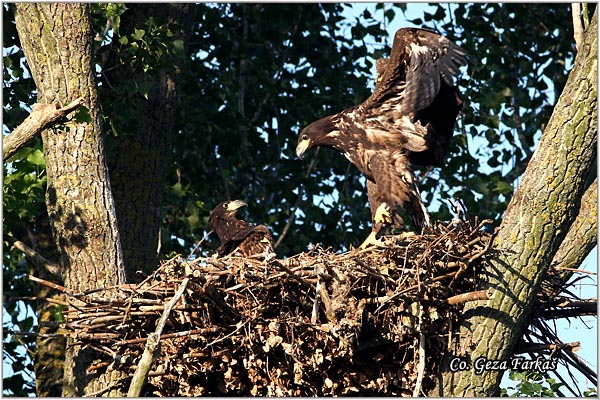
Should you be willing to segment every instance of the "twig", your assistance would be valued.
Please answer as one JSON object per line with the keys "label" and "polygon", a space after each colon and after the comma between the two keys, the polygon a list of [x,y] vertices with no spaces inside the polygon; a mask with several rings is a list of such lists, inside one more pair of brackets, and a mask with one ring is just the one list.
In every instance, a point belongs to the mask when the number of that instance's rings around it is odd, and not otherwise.
{"label": "twig", "polygon": [[419,307],[419,353],[418,351],[419,356],[418,373],[413,392],[413,397],[418,397],[420,392],[425,370],[426,362],[425,355],[426,357],[425,340],[425,336],[422,330],[422,323],[423,307]]}
{"label": "twig", "polygon": [[74,295],[74,291],[70,290],[65,287],[48,281],[40,278],[38,278],[32,275],[29,275],[29,279],[42,285],[59,291],[70,295]]}
{"label": "twig", "polygon": [[[299,186],[298,192],[298,196],[293,207],[290,210],[290,215],[282,232],[278,239],[274,245],[274,248],[277,248],[287,234],[290,228],[295,221],[295,215],[298,208],[302,200],[302,193],[303,195],[302,185]],[[304,179],[307,179],[310,175],[310,174],[316,163],[316,162],[320,147],[317,147],[314,152],[308,167],[304,175]]]}
{"label": "twig", "polygon": [[580,346],[580,342],[578,341],[576,342],[565,343],[551,344],[528,344],[520,346],[515,350],[514,354],[517,354],[533,352],[540,352],[544,350],[550,350],[555,351],[561,349],[568,349],[573,351],[577,351]]}
{"label": "twig", "polygon": [[192,257],[195,252],[201,245],[214,231],[211,230],[211,231],[206,234],[195,246],[190,253],[186,260],[187,261]]}
{"label": "twig", "polygon": [[169,317],[173,307],[179,300],[187,286],[190,278],[185,278],[176,293],[166,306],[154,332],[149,334],[143,354],[132,379],[127,395],[127,397],[139,397],[150,369],[153,361],[157,358],[160,353],[160,336]]}
{"label": "twig", "polygon": [[309,289],[312,289],[312,285],[308,283],[303,279],[287,267],[281,263],[276,260],[272,260],[272,264],[277,266],[277,267],[282,269],[286,272],[287,272],[289,276]]}
{"label": "twig", "polygon": [[582,359],[575,354],[571,349],[565,348],[563,350],[580,372],[596,386],[597,386],[597,373],[587,366]]}
{"label": "twig", "polygon": [[366,270],[367,274],[373,277],[381,280],[386,281],[386,280],[392,283],[395,283],[395,281],[388,277],[386,277],[381,274],[373,268],[371,267],[364,261],[358,257],[355,257],[354,259],[356,263]]}
{"label": "twig", "polygon": [[43,268],[51,274],[58,279],[61,279],[60,274],[60,269],[59,265],[49,261],[40,254],[26,245],[26,244],[20,241],[14,241],[13,247],[23,252],[28,260],[37,268]]}
{"label": "twig", "polygon": [[[216,328],[206,328],[184,331],[160,335],[160,340],[169,339],[180,337],[191,337],[200,334],[216,333],[221,332],[225,329],[217,326]],[[145,342],[148,338],[140,338],[138,339],[134,339],[121,341],[115,344],[120,346],[129,345],[133,345]]]}
{"label": "twig", "polygon": [[554,269],[559,270],[564,270],[573,272],[578,273],[586,274],[591,275],[597,275],[597,273],[592,271],[581,270],[576,268],[565,267],[561,266],[555,266]]}
{"label": "twig", "polygon": [[55,304],[67,307],[70,305],[69,303],[64,301],[46,297],[30,296],[21,296],[19,297],[11,297],[10,299],[11,301],[15,300],[28,301],[43,301],[51,304]]}
{"label": "twig", "polygon": [[316,324],[317,322],[319,306],[320,295],[321,287],[321,283],[319,278],[317,278],[317,281],[315,289],[315,296],[312,309],[311,318],[311,322],[312,324]]}

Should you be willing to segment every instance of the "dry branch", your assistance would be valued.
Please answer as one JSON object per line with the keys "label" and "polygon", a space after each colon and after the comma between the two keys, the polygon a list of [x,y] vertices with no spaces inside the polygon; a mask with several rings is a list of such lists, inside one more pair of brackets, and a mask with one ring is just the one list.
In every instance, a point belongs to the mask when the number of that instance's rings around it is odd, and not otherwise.
{"label": "dry branch", "polygon": [[165,307],[162,315],[157,325],[155,332],[149,334],[143,354],[132,379],[127,395],[127,397],[139,397],[153,362],[160,354],[160,337],[173,308],[181,297],[189,282],[189,278],[185,278],[174,295],[170,300]]}
{"label": "dry branch", "polygon": [[584,37],[582,21],[581,14],[581,3],[571,3],[572,13],[572,17],[574,33],[574,38],[577,50],[579,50],[583,41]]}
{"label": "dry branch", "polygon": [[32,263],[36,268],[43,268],[49,272],[53,276],[60,279],[60,267],[56,264],[49,261],[42,256],[37,252],[29,247],[24,243],[20,241],[15,241],[13,247],[23,252],[25,255],[28,261]]}
{"label": "dry branch", "polygon": [[31,114],[3,140],[3,160],[5,161],[17,152],[20,148],[24,146],[38,134],[42,131],[52,126],[64,118],[70,113],[83,104],[83,98],[78,98],[66,106],[61,108],[59,104],[42,104],[38,103],[34,105]]}

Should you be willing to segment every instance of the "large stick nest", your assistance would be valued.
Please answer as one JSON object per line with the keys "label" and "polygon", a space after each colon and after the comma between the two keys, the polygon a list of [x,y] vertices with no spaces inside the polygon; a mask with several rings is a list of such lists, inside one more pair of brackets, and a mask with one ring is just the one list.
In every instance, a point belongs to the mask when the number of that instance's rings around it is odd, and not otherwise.
{"label": "large stick nest", "polygon": [[111,367],[133,373],[140,359],[149,333],[154,332],[166,305],[185,281],[186,287],[170,314],[160,339],[161,350],[151,369],[144,394],[165,396],[236,395],[306,396],[323,395],[408,395],[427,392],[433,386],[433,378],[465,302],[487,298],[487,293],[473,292],[476,285],[475,274],[493,238],[482,229],[483,223],[454,222],[446,225],[436,224],[428,234],[391,236],[385,240],[385,246],[339,254],[318,246],[309,251],[284,260],[263,260],[234,257],[185,259],[180,256],[165,262],[143,282],[79,295],[77,303],[66,314],[68,328],[81,344],[91,346],[105,355],[90,368],[90,374]]}

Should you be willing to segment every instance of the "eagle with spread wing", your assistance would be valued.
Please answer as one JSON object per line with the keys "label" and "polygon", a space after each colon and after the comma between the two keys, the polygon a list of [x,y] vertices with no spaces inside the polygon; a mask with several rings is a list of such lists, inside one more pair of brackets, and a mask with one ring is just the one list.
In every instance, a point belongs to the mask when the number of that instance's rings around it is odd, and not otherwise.
{"label": "eagle with spread wing", "polygon": [[448,39],[430,30],[415,28],[402,28],[397,31],[389,58],[377,60],[378,77],[373,94],[362,103],[311,123],[300,132],[296,153],[301,160],[308,149],[315,146],[329,147],[341,152],[365,175],[373,225],[371,234],[360,247],[378,243],[377,234],[385,226],[402,227],[403,221],[397,211],[402,207],[408,210],[414,226],[419,232],[431,224],[429,214],[421,199],[413,169],[413,164],[425,166],[441,166],[449,149],[456,119],[463,104],[453,84],[453,79],[459,72],[459,67],[466,64],[464,51]]}
{"label": "eagle with spread wing", "polygon": [[237,210],[248,204],[240,200],[233,200],[231,201],[225,201],[217,205],[210,213],[208,222],[212,230],[216,232],[221,242],[220,246],[217,250],[218,256],[224,256],[230,254],[238,254],[244,257],[255,257],[267,259],[275,256],[273,241],[270,231],[265,225],[255,225],[243,220],[237,219],[236,214]]}

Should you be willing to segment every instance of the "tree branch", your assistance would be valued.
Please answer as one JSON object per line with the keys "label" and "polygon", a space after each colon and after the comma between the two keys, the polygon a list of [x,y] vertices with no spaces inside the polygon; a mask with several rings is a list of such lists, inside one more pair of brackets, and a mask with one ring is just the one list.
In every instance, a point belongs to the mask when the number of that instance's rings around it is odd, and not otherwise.
{"label": "tree branch", "polygon": [[579,51],[584,38],[582,22],[581,17],[581,3],[571,3],[572,12],[572,16],[574,32],[574,38],[577,50]]}
{"label": "tree branch", "polygon": [[60,266],[56,264],[49,261],[37,252],[26,245],[20,241],[16,241],[13,245],[13,247],[23,252],[29,262],[33,264],[36,268],[40,269],[42,268],[46,270],[55,278],[61,280]]}
{"label": "tree branch", "polygon": [[75,100],[66,106],[61,108],[59,104],[42,104],[38,103],[34,105],[32,111],[28,117],[3,140],[3,160],[5,161],[17,152],[20,148],[24,146],[43,130],[52,126],[58,122],[80,106],[85,101],[80,97]]}
{"label": "tree branch", "polygon": [[[598,199],[597,192],[598,188],[596,178],[583,195],[577,217],[571,225],[568,232],[554,256],[551,264],[555,269],[574,268],[578,268],[590,252],[597,244],[598,235],[597,234],[598,225],[597,220],[597,209]],[[571,277],[573,271],[565,270],[561,275],[561,279],[565,282]]]}

